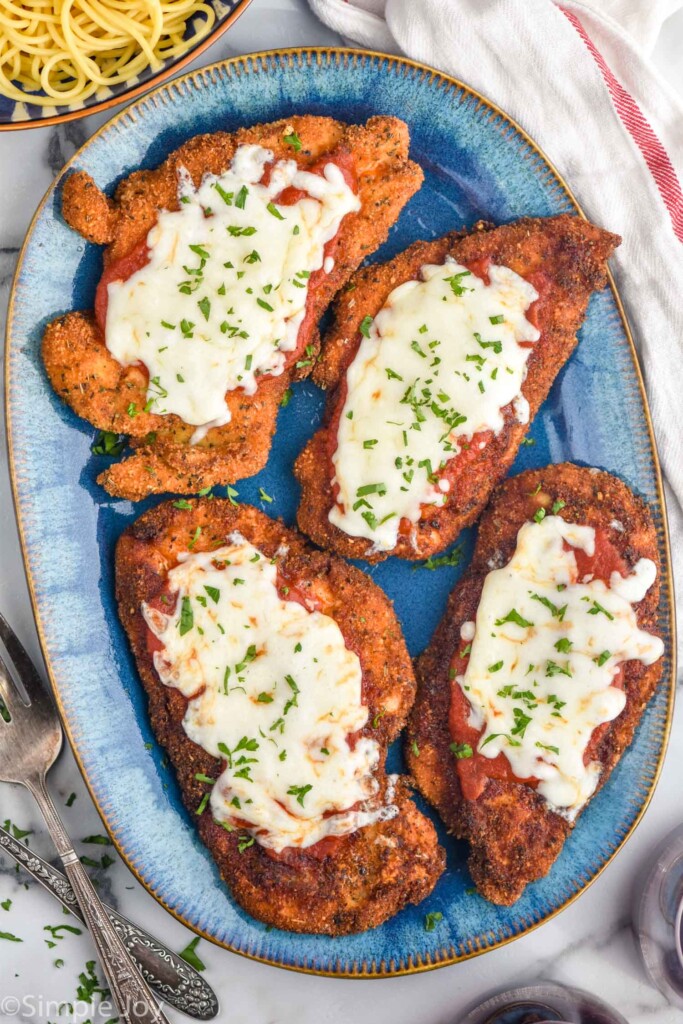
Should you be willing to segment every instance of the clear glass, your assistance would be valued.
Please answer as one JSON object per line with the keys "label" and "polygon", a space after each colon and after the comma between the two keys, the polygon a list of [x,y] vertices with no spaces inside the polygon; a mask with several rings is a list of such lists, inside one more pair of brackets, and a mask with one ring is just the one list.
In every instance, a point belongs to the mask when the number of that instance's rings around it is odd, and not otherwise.
{"label": "clear glass", "polygon": [[633,910],[633,927],[646,971],[653,984],[664,994],[673,1006],[683,1009],[683,957],[681,929],[683,925],[683,824],[668,835],[648,860],[635,891]]}
{"label": "clear glass", "polygon": [[485,1001],[469,1011],[459,1024],[560,1024],[627,1024],[625,1018],[598,998],[584,991],[546,982],[542,982],[517,989],[501,991],[488,997]]}

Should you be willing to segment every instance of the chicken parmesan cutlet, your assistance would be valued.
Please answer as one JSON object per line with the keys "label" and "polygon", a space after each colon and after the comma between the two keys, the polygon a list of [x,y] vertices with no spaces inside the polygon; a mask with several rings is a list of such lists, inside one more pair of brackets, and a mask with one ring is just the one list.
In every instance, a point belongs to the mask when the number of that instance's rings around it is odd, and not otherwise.
{"label": "chicken parmesan cutlet", "polygon": [[87,240],[104,246],[104,270],[95,295],[93,312],[70,312],[49,324],[43,338],[43,360],[53,387],[70,407],[100,430],[129,436],[134,454],[108,468],[98,479],[110,494],[132,500],[167,491],[185,493],[255,475],[267,460],[280,401],[292,380],[309,374],[319,347],[317,322],[332,298],[364,258],[383,242],[406,202],[420,187],[423,171],[408,158],[409,138],[405,123],[393,117],[373,117],[364,125],[347,125],[326,117],[303,115],[265,125],[195,137],[173,152],[157,169],[136,171],[119,184],[112,201],[84,171],[76,171],[65,180],[61,207],[66,221]]}
{"label": "chicken parmesan cutlet", "polygon": [[409,768],[420,790],[438,812],[452,833],[470,843],[469,869],[480,894],[496,904],[509,905],[519,899],[528,884],[547,875],[583,809],[602,786],[632,740],[636,726],[662,675],[664,645],[656,632],[661,570],[655,529],[648,508],[619,480],[605,472],[561,463],[522,474],[501,484],[481,522],[472,563],[453,591],[444,616],[426,652],[417,660],[418,696],[408,725],[406,750]]}
{"label": "chicken parmesan cutlet", "polygon": [[480,223],[469,234],[455,233],[431,242],[417,242],[388,263],[361,269],[336,301],[334,325],[325,338],[322,356],[312,375],[317,384],[331,391],[324,424],[299,455],[295,470],[303,489],[297,525],[317,543],[345,556],[376,562],[392,555],[417,561],[442,551],[479,515],[495,486],[511,466],[529,424],[546,397],[557,374],[574,349],[591,293],[607,284],[606,262],[621,239],[575,216],[563,216],[523,220],[496,228]]}
{"label": "chicken parmesan cutlet", "polygon": [[390,600],[365,574],[333,556],[310,548],[299,534],[253,508],[216,498],[164,503],[141,516],[121,535],[116,552],[116,590],[120,616],[131,644],[146,692],[154,731],[175,766],[184,801],[234,898],[250,914],[269,925],[292,931],[341,935],[371,928],[430,893],[443,870],[445,861],[433,825],[411,801],[407,780],[385,773],[386,750],[403,726],[416,693],[412,665]]}

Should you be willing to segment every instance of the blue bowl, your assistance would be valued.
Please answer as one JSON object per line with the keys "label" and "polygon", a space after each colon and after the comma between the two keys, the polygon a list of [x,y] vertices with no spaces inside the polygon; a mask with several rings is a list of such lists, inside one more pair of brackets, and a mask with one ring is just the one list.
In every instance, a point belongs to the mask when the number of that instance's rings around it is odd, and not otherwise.
{"label": "blue bowl", "polygon": [[[158,70],[147,69],[130,80],[111,87],[104,87],[84,101],[51,108],[44,108],[34,103],[17,101],[0,94],[0,131],[38,127],[65,122],[108,109],[126,100],[130,100],[164,81],[173,73],[178,71],[195,59],[219,38],[247,8],[251,0],[204,0],[215,11],[215,21],[210,31],[182,54],[165,60]],[[188,21],[185,36],[190,39],[205,19],[200,13]]]}

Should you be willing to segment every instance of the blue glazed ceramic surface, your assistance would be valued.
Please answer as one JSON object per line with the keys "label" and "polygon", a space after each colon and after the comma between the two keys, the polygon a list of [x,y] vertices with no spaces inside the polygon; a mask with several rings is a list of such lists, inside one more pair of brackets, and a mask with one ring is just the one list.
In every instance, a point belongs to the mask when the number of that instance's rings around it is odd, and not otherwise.
{"label": "blue glazed ceramic surface", "polygon": [[[60,182],[56,181],[32,226],[17,274],[8,330],[8,407],[15,490],[25,553],[45,654],[69,734],[92,793],[123,857],[158,899],[193,928],[236,951],[295,969],[350,975],[390,974],[418,970],[477,954],[526,931],[556,912],[596,876],[635,825],[655,784],[666,741],[671,710],[672,666],[667,662],[661,686],[643,718],[635,740],[605,788],[590,805],[548,878],[531,886],[513,908],[497,908],[471,892],[464,846],[439,831],[448,853],[448,868],[431,897],[367,934],[336,939],[269,931],[235,906],[181,804],[175,780],[152,736],[141,686],[114,605],[112,571],[114,545],[123,528],[153,501],[135,505],[110,498],[94,481],[107,460],[90,455],[93,431],[52,393],[39,358],[40,335],[47,321],[66,310],[91,307],[102,254],[69,230],[60,215]],[[236,59],[176,81],[143,99],[113,120],[77,154],[71,166],[85,169],[107,190],[136,167],[152,167],[190,135],[311,111],[359,122],[376,113],[398,114],[410,123],[412,155],[425,168],[426,183],[404,212],[379,256],[389,257],[417,238],[430,238],[483,217],[501,223],[520,216],[576,212],[570,196],[533,145],[501,114],[454,82],[401,60],[339,51],[308,51]],[[522,448],[514,470],[570,459],[616,472],[649,502],[657,525],[665,571],[660,624],[671,651],[672,631],[666,536],[657,463],[634,356],[614,293],[609,289],[593,298],[577,351],[561,373],[530,432],[535,443]],[[302,383],[281,416],[268,466],[257,477],[237,484],[240,499],[259,505],[259,486],[276,500],[264,510],[293,522],[298,497],[290,466],[321,418],[323,397],[311,383]],[[370,571],[393,599],[413,655],[426,646],[461,567],[430,571],[391,559]],[[444,914],[433,932],[425,931],[425,914],[433,910]],[[460,539],[467,557],[473,544],[470,530]],[[390,755],[396,767],[402,762],[397,748]]]}

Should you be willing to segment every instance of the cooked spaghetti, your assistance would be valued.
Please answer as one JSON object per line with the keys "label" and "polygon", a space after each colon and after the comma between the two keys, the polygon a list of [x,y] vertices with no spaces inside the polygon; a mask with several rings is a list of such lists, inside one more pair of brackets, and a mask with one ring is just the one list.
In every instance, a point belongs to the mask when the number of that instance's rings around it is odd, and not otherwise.
{"label": "cooked spaghetti", "polygon": [[[158,71],[165,61],[186,52],[210,30],[215,21],[215,13],[210,5],[199,0],[28,0],[22,3],[0,0],[0,93],[12,99],[48,108],[66,105],[81,106],[92,94],[105,95],[108,88],[137,78],[148,69]],[[190,34],[186,35],[188,22],[200,15],[197,23],[193,20]]]}

